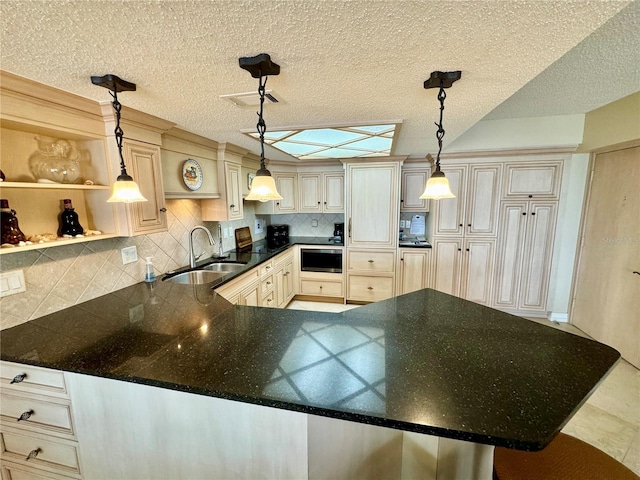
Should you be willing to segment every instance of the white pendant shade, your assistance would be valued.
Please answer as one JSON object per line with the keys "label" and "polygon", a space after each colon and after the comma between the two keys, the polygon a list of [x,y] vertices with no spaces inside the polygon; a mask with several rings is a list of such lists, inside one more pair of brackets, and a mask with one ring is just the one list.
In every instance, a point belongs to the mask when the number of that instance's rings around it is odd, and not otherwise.
{"label": "white pendant shade", "polygon": [[124,203],[144,202],[148,200],[143,197],[136,182],[127,180],[116,180],[112,187],[112,195],[106,202],[113,203],[119,202]]}
{"label": "white pendant shade", "polygon": [[253,180],[251,184],[251,190],[245,200],[251,200],[263,202],[273,200],[282,200],[283,198],[278,192],[273,177],[265,175],[258,175]]}
{"label": "white pendant shade", "polygon": [[448,180],[442,172],[434,172],[434,174],[427,182],[425,190],[419,198],[422,199],[434,199],[455,198],[455,196],[452,192]]}

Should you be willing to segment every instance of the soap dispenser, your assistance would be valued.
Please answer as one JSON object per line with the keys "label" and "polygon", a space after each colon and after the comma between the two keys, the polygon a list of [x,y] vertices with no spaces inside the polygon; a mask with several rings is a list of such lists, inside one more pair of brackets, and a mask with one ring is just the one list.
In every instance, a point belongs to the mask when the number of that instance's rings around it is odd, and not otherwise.
{"label": "soap dispenser", "polygon": [[154,268],[152,262],[152,257],[146,257],[146,271],[144,281],[148,283],[151,283],[156,281],[156,276],[154,270]]}

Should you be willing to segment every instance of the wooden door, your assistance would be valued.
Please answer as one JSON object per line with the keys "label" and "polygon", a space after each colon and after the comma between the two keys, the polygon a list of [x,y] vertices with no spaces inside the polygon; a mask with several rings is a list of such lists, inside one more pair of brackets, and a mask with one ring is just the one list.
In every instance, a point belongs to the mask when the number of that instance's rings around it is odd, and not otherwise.
{"label": "wooden door", "polygon": [[348,246],[360,247],[393,248],[397,247],[398,231],[399,197],[399,180],[398,173],[399,167],[397,163],[382,163],[378,164],[349,164],[348,169],[348,189],[349,201],[347,221]]}
{"label": "wooden door", "polygon": [[481,238],[477,239],[466,239],[464,243],[462,273],[460,293],[461,297],[474,302],[486,305],[490,305],[491,299],[495,244],[495,240],[490,238],[485,239]]}
{"label": "wooden door", "polygon": [[434,273],[433,288],[439,291],[453,295],[459,296],[460,290],[461,261],[462,257],[462,239],[454,238],[435,238],[433,242],[434,258]]}
{"label": "wooden door", "polygon": [[513,309],[517,308],[519,284],[526,225],[526,213],[528,202],[524,201],[520,202],[512,201],[508,202],[502,202],[499,215],[500,229],[498,244],[498,255],[495,278],[493,306],[500,308],[508,308]]}
{"label": "wooden door", "polygon": [[450,166],[442,169],[446,177],[449,181],[451,190],[457,196],[454,198],[450,198],[434,201],[436,218],[434,235],[462,236],[464,232],[463,224],[464,220],[465,194],[465,185],[467,170],[466,166],[462,165],[460,166]]}
{"label": "wooden door", "polygon": [[400,259],[400,293],[404,294],[426,288],[427,284],[428,265],[427,262],[427,252],[422,251],[415,249],[411,250],[406,250],[402,251]]}
{"label": "wooden door", "polygon": [[226,163],[225,168],[227,196],[227,200],[229,212],[228,220],[237,220],[243,218],[243,209],[241,183],[241,166],[233,163]]}
{"label": "wooden door", "polygon": [[640,273],[640,212],[640,144],[630,147],[596,154],[592,164],[592,178],[588,200],[583,220],[583,236],[574,288],[574,302],[571,310],[570,321],[590,336],[619,350],[625,359],[640,369]]}
{"label": "wooden door", "polygon": [[321,183],[322,175],[319,173],[306,173],[304,174],[299,174],[298,179],[299,203],[299,213],[322,213],[322,187]]}
{"label": "wooden door", "polygon": [[466,204],[464,224],[465,235],[482,236],[496,236],[498,210],[500,199],[500,183],[502,170],[502,166],[498,164],[490,164],[488,165],[471,165],[469,168],[469,178],[466,198],[467,206]]}
{"label": "wooden door", "polygon": [[141,193],[148,201],[128,205],[131,213],[130,218],[130,228],[132,234],[147,234],[167,231],[167,217],[165,212],[164,193],[160,160],[160,148],[155,145],[128,140],[123,143],[123,153],[129,173],[139,185]]}
{"label": "wooden door", "polygon": [[325,173],[323,176],[324,186],[323,191],[324,195],[323,208],[323,212],[328,213],[344,213],[344,172],[337,172],[335,173]]}
{"label": "wooden door", "polygon": [[429,212],[429,200],[419,198],[425,190],[426,183],[430,176],[430,171],[426,170],[403,170],[401,177],[401,198],[400,211]]}
{"label": "wooden door", "polygon": [[519,294],[519,309],[546,311],[546,305],[555,230],[557,202],[528,202],[525,218],[527,226],[526,231],[524,253],[522,259],[522,267],[521,282]]}
{"label": "wooden door", "polygon": [[275,202],[275,213],[297,213],[297,174],[293,173],[274,174],[277,190],[284,199]]}

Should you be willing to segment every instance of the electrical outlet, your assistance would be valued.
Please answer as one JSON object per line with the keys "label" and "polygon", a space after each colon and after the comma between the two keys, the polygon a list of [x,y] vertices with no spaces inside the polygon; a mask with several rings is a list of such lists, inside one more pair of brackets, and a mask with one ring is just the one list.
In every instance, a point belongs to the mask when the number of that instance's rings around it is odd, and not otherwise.
{"label": "electrical outlet", "polygon": [[0,297],[12,295],[26,291],[26,285],[24,277],[23,270],[12,271],[0,273]]}
{"label": "electrical outlet", "polygon": [[313,227],[317,227],[318,225],[318,220],[314,219],[311,222],[311,226]]}
{"label": "electrical outlet", "polygon": [[258,234],[263,233],[264,225],[264,220],[258,219],[256,219],[255,222],[255,228],[254,233]]}
{"label": "electrical outlet", "polygon": [[122,248],[121,251],[122,261],[124,265],[136,262],[138,260],[137,249],[135,245],[128,247]]}

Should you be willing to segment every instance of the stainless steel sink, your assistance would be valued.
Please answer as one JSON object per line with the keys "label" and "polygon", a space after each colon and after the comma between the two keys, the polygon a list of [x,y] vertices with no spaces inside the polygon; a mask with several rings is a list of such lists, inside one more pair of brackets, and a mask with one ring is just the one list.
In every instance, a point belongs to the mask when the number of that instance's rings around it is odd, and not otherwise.
{"label": "stainless steel sink", "polygon": [[246,265],[242,263],[224,262],[216,262],[218,263],[213,263],[200,267],[202,269],[207,271],[228,273],[237,271],[245,267]]}
{"label": "stainless steel sink", "polygon": [[223,271],[197,270],[192,270],[169,277],[163,278],[163,281],[167,281],[182,284],[205,284],[213,282],[217,280],[229,272]]}

